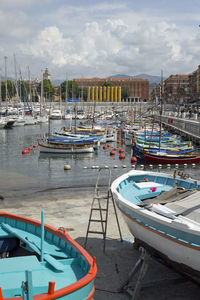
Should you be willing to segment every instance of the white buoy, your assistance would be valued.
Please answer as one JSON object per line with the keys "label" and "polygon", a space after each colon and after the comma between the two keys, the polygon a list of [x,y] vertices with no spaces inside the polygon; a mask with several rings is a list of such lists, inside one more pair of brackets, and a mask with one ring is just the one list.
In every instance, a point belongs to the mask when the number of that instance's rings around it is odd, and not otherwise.
{"label": "white buoy", "polygon": [[87,169],[89,167],[85,166],[84,165],[83,169]]}
{"label": "white buoy", "polygon": [[159,164],[158,167],[160,170],[162,168],[162,164]]}
{"label": "white buoy", "polygon": [[144,165],[140,165],[140,169],[144,169]]}
{"label": "white buoy", "polygon": [[132,165],[132,168],[135,169],[137,167],[134,165]]}
{"label": "white buoy", "polygon": [[187,163],[185,163],[184,166],[184,168],[187,168]]}
{"label": "white buoy", "polygon": [[171,168],[171,164],[167,164],[167,168],[170,169]]}
{"label": "white buoy", "polygon": [[149,166],[150,169],[153,169],[153,165],[151,163]]}
{"label": "white buoy", "polygon": [[175,168],[178,169],[179,165],[180,164],[175,164]]}
{"label": "white buoy", "polygon": [[194,164],[193,162],[192,167],[195,168],[196,166],[195,162]]}
{"label": "white buoy", "polygon": [[110,168],[106,165],[103,167],[106,169]]}
{"label": "white buoy", "polygon": [[118,168],[118,165],[114,165],[114,168]]}
{"label": "white buoy", "polygon": [[65,164],[67,165],[64,165],[64,170],[71,170],[71,166],[69,164]]}
{"label": "white buoy", "polygon": [[126,165],[121,166],[124,168],[126,168]]}

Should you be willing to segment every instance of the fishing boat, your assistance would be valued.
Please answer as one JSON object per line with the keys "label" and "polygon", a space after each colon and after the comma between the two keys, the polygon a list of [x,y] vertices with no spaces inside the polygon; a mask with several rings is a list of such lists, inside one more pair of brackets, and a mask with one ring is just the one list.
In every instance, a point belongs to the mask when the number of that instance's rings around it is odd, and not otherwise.
{"label": "fishing boat", "polygon": [[94,281],[97,271],[95,260],[77,243],[73,240],[64,231],[58,230],[48,225],[44,224],[44,213],[42,210],[41,218],[41,222],[5,212],[0,212],[0,297],[2,300],[11,299],[67,299],[71,300],[74,299],[91,299],[94,293]]}
{"label": "fishing boat", "polygon": [[191,163],[195,163],[200,162],[200,154],[198,153],[193,153],[177,154],[172,154],[161,152],[153,153],[147,152],[149,153],[145,152],[143,153],[144,157],[144,160],[150,162],[166,164],[180,164]]}
{"label": "fishing boat", "polygon": [[177,267],[182,271],[194,274],[199,276],[200,272],[200,263],[199,259],[200,251],[200,208],[199,204],[200,190],[200,181],[189,178],[183,174],[169,174],[147,171],[132,170],[116,179],[111,186],[111,190],[115,199],[117,206],[122,213],[128,226],[130,231],[138,242],[155,252],[172,265]]}
{"label": "fishing boat", "polygon": [[67,144],[67,143],[60,142],[62,143],[50,143],[47,141],[42,141],[38,143],[38,147],[40,152],[51,153],[90,153],[94,152],[94,144],[73,143],[71,142]]}

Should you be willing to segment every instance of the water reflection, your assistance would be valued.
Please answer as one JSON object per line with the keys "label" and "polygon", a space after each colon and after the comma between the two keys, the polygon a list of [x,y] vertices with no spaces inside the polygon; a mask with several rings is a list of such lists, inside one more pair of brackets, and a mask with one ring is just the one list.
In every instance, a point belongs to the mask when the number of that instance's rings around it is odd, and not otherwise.
{"label": "water reflection", "polygon": [[40,153],[39,156],[39,160],[43,160],[47,159],[58,160],[89,160],[93,158],[94,158],[94,153],[90,153],[74,154],[67,154],[61,153],[63,154],[57,153]]}

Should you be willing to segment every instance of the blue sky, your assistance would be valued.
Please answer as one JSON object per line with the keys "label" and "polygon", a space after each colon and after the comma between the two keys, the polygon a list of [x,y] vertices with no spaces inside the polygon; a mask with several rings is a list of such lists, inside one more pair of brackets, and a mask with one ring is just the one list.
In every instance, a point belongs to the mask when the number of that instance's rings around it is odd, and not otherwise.
{"label": "blue sky", "polygon": [[83,77],[105,77],[116,74],[134,75],[144,73],[159,76],[162,68],[165,77],[174,74],[185,74],[195,71],[200,63],[200,1],[173,0],[139,0],[112,0],[108,1],[90,0],[69,0],[0,0],[0,70],[3,77],[4,73],[4,57],[7,56],[8,75],[14,76],[14,53],[17,61],[17,71],[21,70],[23,78],[27,77],[28,66],[32,77],[40,77],[42,70],[48,67],[52,79],[59,79]]}

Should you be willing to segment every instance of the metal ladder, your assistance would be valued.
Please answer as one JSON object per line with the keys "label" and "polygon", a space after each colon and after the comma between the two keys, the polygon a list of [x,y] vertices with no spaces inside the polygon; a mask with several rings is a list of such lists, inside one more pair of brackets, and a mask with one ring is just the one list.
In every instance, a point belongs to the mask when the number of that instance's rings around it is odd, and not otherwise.
{"label": "metal ladder", "polygon": [[[84,246],[86,248],[88,238],[88,234],[98,234],[103,235],[104,244],[103,251],[105,254],[106,236],[107,230],[107,226],[109,211],[109,201],[111,198],[113,206],[117,224],[121,241],[122,243],[122,236],[118,218],[113,196],[110,188],[111,180],[111,168],[107,168],[103,167],[105,168],[99,168],[95,187],[94,195],[91,207],[89,219],[86,236]],[[100,177],[102,170],[108,170],[109,172],[109,177],[107,189],[106,194],[104,191],[104,195],[101,195],[101,193],[99,183]],[[101,223],[101,230],[92,230],[90,229],[91,225],[96,222],[97,223]],[[98,219],[94,217],[95,212],[99,212],[99,214]]]}

